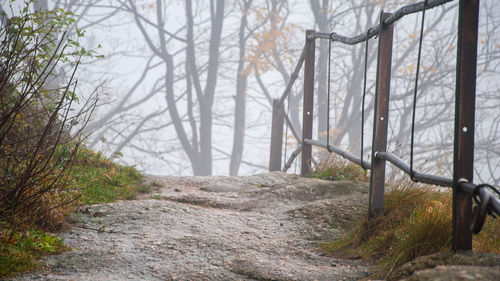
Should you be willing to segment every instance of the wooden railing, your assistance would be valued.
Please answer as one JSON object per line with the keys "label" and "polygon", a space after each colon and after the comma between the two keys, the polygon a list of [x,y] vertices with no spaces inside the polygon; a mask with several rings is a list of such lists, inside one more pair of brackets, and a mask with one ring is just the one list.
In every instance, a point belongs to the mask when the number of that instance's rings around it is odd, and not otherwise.
{"label": "wooden railing", "polygon": [[[474,122],[477,52],[478,16],[479,0],[459,0],[459,21],[458,26],[455,116],[453,175],[452,179],[420,172],[413,168],[413,148],[409,165],[387,150],[387,133],[388,125],[392,51],[394,23],[406,15],[426,10],[452,1],[450,0],[429,0],[402,7],[392,14],[381,12],[380,23],[360,35],[349,37],[333,33],[321,33],[310,30],[306,31],[305,45],[288,85],[280,98],[273,101],[273,113],[269,171],[281,170],[283,127],[285,119],[299,144],[285,165],[284,170],[288,169],[296,157],[301,153],[301,175],[309,174],[312,168],[312,146],[321,147],[371,171],[368,213],[370,219],[383,212],[384,201],[386,161],[408,174],[413,181],[453,188],[453,250],[472,250],[472,234],[480,231],[488,212],[500,215],[500,201],[497,195],[491,193],[485,186],[498,193],[498,189],[488,184],[476,185],[472,183],[474,150]],[[359,157],[338,147],[312,139],[314,89],[315,39],[324,39],[351,45],[364,42],[378,34],[378,46],[377,69],[371,163]],[[300,136],[285,112],[283,105],[301,68],[304,63],[303,117],[302,132]],[[472,212],[472,196],[479,202]],[[414,102],[416,102],[416,89]]]}

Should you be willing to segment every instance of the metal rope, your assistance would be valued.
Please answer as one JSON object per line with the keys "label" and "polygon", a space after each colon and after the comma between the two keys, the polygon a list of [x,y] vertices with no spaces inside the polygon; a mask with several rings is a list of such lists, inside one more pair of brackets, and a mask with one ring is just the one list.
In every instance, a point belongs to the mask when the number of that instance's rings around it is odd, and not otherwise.
{"label": "metal rope", "polygon": [[[294,162],[295,158],[299,155],[303,147],[302,143],[301,145],[300,143],[294,152],[293,151],[290,157],[286,162],[283,169],[282,168],[282,172],[287,172],[290,167],[291,167],[292,163],[296,163],[298,162]],[[295,172],[296,174],[296,171]]]}
{"label": "metal rope", "polygon": [[[484,184],[478,184],[475,188],[473,192],[473,198],[477,205],[481,205],[480,197],[479,199],[480,195],[479,190],[482,188],[488,187],[489,188],[495,192],[498,196],[500,196],[500,192],[495,186],[488,184],[482,183]],[[488,210],[488,212],[492,217],[496,218],[495,214],[490,210]]]}
{"label": "metal rope", "polygon": [[365,106],[366,88],[367,80],[368,50],[369,34],[371,30],[371,27],[367,32],[367,38],[365,42],[365,47],[364,68],[364,81],[363,90],[362,101],[361,122],[361,146],[360,151],[361,167],[366,170],[367,168],[364,164],[363,160],[364,148],[364,124]]}
{"label": "metal rope", "polygon": [[333,32],[329,35],[330,38],[328,46],[328,72],[327,93],[327,116],[326,120],[327,130],[327,141],[326,139],[327,146],[327,150],[331,153],[329,142],[330,142],[330,126],[329,122],[330,118],[330,91],[331,63],[331,48],[332,36],[336,34]]}
{"label": "metal rope", "polygon": [[425,13],[427,5],[427,0],[424,1],[424,7],[422,11],[422,15],[420,35],[419,42],[417,60],[416,73],[413,100],[412,124],[411,131],[411,139],[410,162],[410,178],[414,181],[414,171],[413,167],[414,159],[414,135],[415,127],[416,105],[417,99],[418,83],[419,71],[420,67],[421,51],[423,38],[423,34],[425,17]]}
{"label": "metal rope", "polygon": [[481,230],[484,224],[487,215],[489,215],[496,219],[495,211],[499,212],[499,202],[495,195],[491,193],[484,190],[485,188],[489,188],[499,195],[500,195],[500,191],[495,187],[491,185],[487,184],[480,184],[474,187],[473,194],[473,198],[476,203],[473,209],[472,221],[470,226],[471,230],[474,234],[478,234]]}
{"label": "metal rope", "polygon": [[[426,5],[424,1],[403,6],[390,15],[389,17],[383,20],[383,22],[376,25],[372,27],[372,30],[368,36],[372,37],[379,33],[382,25],[389,25],[396,22],[407,15],[419,12],[423,10],[424,8],[428,10],[435,7],[440,6],[454,0],[428,0]],[[338,42],[350,45],[354,45],[366,40],[366,33],[363,32],[362,34],[350,37],[336,34],[331,38],[330,33],[322,32],[314,32],[308,36],[308,39],[317,39],[315,38],[324,39],[329,39]]]}

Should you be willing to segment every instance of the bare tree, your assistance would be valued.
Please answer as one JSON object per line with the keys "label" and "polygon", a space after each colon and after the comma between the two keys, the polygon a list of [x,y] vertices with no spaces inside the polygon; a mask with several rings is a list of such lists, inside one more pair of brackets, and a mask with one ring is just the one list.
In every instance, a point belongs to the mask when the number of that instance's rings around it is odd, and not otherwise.
{"label": "bare tree", "polygon": [[[88,131],[97,131],[89,144],[96,146],[105,138],[110,151],[125,150],[131,154],[152,156],[176,170],[186,171],[190,166],[194,174],[201,175],[211,174],[214,161],[229,161],[229,173],[236,176],[240,170],[259,169],[260,164],[245,158],[244,141],[248,143],[245,151],[255,151],[255,144],[268,136],[262,133],[269,122],[264,119],[269,115],[271,99],[280,93],[290,79],[290,74],[304,42],[304,30],[314,24],[317,31],[326,32],[334,31],[347,35],[360,34],[378,22],[379,12],[383,6],[388,12],[401,6],[392,3],[324,0],[311,0],[305,3],[282,0],[241,0],[230,4],[219,1],[191,1],[177,3],[154,0],[138,3],[132,0],[102,1],[61,0],[50,2],[70,7],[77,12],[79,21],[87,25],[108,27],[118,24],[129,24],[131,32],[137,28],[144,40],[137,40],[132,33],[129,41],[136,43],[116,51],[116,56],[141,59],[142,63],[125,91],[113,94],[89,127]],[[419,84],[416,132],[416,151],[419,165],[430,167],[425,161],[439,160],[433,167],[446,170],[449,163],[443,160],[450,146],[453,93],[455,38],[455,3],[451,3],[429,10],[425,25],[424,45]],[[330,134],[332,143],[358,151],[360,138],[361,101],[365,45],[348,46],[333,42],[332,47]],[[404,158],[409,150],[409,133],[420,15],[416,13],[397,23],[394,45],[391,98],[391,149]],[[477,138],[479,161],[492,168],[478,171],[483,177],[497,175],[498,171],[494,160],[499,148],[495,141],[497,131],[489,132],[487,128],[494,128],[499,121],[491,117],[499,115],[491,105],[498,98],[495,94],[498,50],[494,43],[497,39],[498,11],[486,0],[482,20],[484,43],[480,44],[478,84],[494,86],[478,86],[478,121],[483,130],[478,132]],[[326,136],[326,109],[328,40],[318,40],[316,84],[316,97],[317,137],[324,140]],[[377,41],[373,39],[369,40],[365,138],[369,139],[371,132],[370,118],[373,112],[374,76]],[[302,92],[299,78],[291,94],[290,117],[296,129],[300,132],[299,108]],[[298,24],[289,20],[298,11],[309,11],[310,23]],[[224,144],[214,143],[214,139],[220,141],[221,136],[212,132],[214,127],[217,133],[221,127],[232,134],[232,139],[224,138]],[[166,104],[158,103],[155,99],[165,94]],[[248,115],[246,106],[250,102],[253,113]],[[169,22],[175,12],[178,23]],[[156,104],[154,110],[146,110],[152,103]],[[369,151],[369,142],[365,141],[365,150]],[[225,110],[214,110],[214,104]],[[259,107],[257,112],[253,107],[256,103]],[[175,135],[169,133],[173,128]]]}
{"label": "bare tree", "polygon": [[[296,34],[299,29],[296,25],[291,24],[288,20],[292,10],[287,0],[264,0],[261,8],[254,11],[257,15],[257,24],[259,27],[253,35],[255,42],[250,53],[251,69],[262,94],[265,96],[270,105],[272,104],[272,95],[270,91],[270,82],[263,79],[262,76],[267,72],[276,72],[281,78],[281,84],[285,87],[290,81],[290,75],[293,65],[295,59],[297,59],[302,46],[297,46],[298,41],[303,44],[303,37],[297,38]],[[296,92],[292,90],[290,97],[290,106],[292,109],[290,112],[290,118],[294,127],[300,132],[301,125],[298,108],[301,100],[302,94],[300,91]]]}
{"label": "bare tree", "polygon": [[[327,40],[320,40],[319,45],[319,52],[315,79],[317,84],[316,88],[317,106],[316,114],[318,121],[317,131],[319,140],[326,143],[326,134],[327,126],[326,128],[327,116],[326,110],[327,98],[327,79],[328,45]],[[313,13],[315,22],[320,32],[330,32],[335,28],[332,24],[333,12],[332,1],[328,0],[322,0],[320,5],[320,0],[310,0],[310,8]]]}
{"label": "bare tree", "polygon": [[[151,51],[163,62],[165,69],[164,82],[169,115],[176,132],[179,141],[191,164],[194,175],[210,175],[212,171],[212,128],[213,120],[212,111],[218,74],[221,38],[224,18],[224,1],[211,1],[210,6],[210,15],[209,20],[211,25],[208,52],[206,66],[206,77],[201,77],[204,66],[199,66],[199,52],[195,49],[196,43],[194,28],[194,14],[192,1],[186,1],[185,5],[186,19],[186,39],[182,38],[168,31],[165,26],[167,8],[161,0],[155,2],[155,17],[154,21],[141,15],[134,2],[135,1],[120,1],[122,8],[129,12],[133,15],[136,24]],[[167,43],[172,39],[185,45],[185,79],[193,84],[195,96],[191,94],[191,84],[187,87],[188,121],[188,127],[184,122],[179,111],[174,84],[175,71],[174,56]],[[199,112],[199,120],[196,120],[192,111],[195,104]],[[190,129],[191,133],[189,137],[186,126]]]}
{"label": "bare tree", "polygon": [[242,0],[240,3],[242,13],[238,33],[238,46],[239,50],[237,71],[236,76],[236,90],[234,115],[233,138],[233,145],[229,167],[229,172],[230,176],[234,176],[238,175],[239,168],[241,164],[243,155],[245,133],[246,121],[245,123],[248,75],[245,71],[245,62],[247,43],[250,34],[247,34],[248,23],[247,22],[249,10],[250,10],[253,0]]}

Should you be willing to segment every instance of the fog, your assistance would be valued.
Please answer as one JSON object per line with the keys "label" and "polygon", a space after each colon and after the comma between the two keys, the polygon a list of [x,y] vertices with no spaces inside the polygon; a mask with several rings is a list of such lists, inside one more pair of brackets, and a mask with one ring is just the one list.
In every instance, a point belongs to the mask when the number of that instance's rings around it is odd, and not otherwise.
{"label": "fog", "polygon": [[[40,2],[48,9],[60,7],[76,14],[76,26],[86,32],[80,43],[88,49],[94,49],[105,58],[84,58],[78,72],[79,85],[78,94],[87,97],[96,87],[99,94],[99,106],[87,128],[87,146],[101,151],[118,162],[133,166],[146,173],[161,175],[247,175],[268,171],[272,98],[280,98],[303,49],[306,29],[352,36],[363,33],[378,23],[381,10],[389,12],[414,1],[318,1],[243,0],[231,1],[142,1],[124,0],[102,1],[59,0]],[[416,121],[415,155],[416,167],[428,173],[451,177],[453,150],[457,7],[459,1],[454,1],[427,11],[424,32]],[[498,185],[500,181],[500,3],[495,0],[481,1],[478,49],[475,148],[475,179]],[[330,141],[359,156],[361,105],[365,44],[350,46],[334,43],[331,48],[330,111]],[[406,16],[395,24],[392,70],[388,150],[409,162],[412,96],[415,76],[421,13]],[[328,41],[316,39],[315,100],[313,138],[326,141],[326,110]],[[370,152],[376,63],[377,39],[369,40],[364,156],[368,157]],[[285,105],[293,124],[300,132],[303,78],[301,72]],[[298,145],[288,127],[284,150],[288,156]],[[301,166],[297,159],[288,172],[298,172]],[[325,154],[315,149],[314,154],[320,163]],[[2,6],[6,9],[9,1],[3,1]]]}

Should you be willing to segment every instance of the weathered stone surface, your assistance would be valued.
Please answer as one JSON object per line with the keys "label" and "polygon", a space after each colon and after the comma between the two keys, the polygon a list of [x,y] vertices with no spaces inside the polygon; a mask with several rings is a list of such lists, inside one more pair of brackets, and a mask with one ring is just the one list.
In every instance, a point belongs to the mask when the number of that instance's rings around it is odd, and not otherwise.
{"label": "weathered stone surface", "polygon": [[151,182],[156,181],[157,197],[163,200],[144,199],[135,201],[124,201],[85,207],[71,218],[73,226],[61,235],[74,250],[60,255],[47,257],[43,271],[18,277],[18,280],[278,280],[356,280],[366,277],[370,268],[360,260],[335,259],[321,255],[317,249],[317,244],[343,234],[352,220],[366,212],[367,186],[362,184],[347,182],[333,182],[304,178],[277,172],[247,177],[172,177],[150,178]]}
{"label": "weathered stone surface", "polygon": [[500,268],[489,267],[481,266],[468,266],[464,265],[460,266],[442,266],[442,265],[431,269],[427,269],[418,271],[408,278],[403,280],[413,281],[422,280],[446,281],[477,280],[500,280]]}
{"label": "weathered stone surface", "polygon": [[420,257],[407,263],[393,273],[387,280],[410,280],[414,281],[421,280],[486,280],[500,280],[500,255],[488,253],[459,253],[455,254],[450,252]]}

